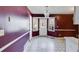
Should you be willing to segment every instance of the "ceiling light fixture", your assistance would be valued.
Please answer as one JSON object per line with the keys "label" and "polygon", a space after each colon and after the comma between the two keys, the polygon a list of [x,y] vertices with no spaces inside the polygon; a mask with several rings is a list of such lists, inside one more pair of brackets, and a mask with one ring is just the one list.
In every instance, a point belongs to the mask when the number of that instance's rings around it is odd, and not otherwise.
{"label": "ceiling light fixture", "polygon": [[45,6],[44,14],[45,18],[49,18],[49,11],[48,6]]}

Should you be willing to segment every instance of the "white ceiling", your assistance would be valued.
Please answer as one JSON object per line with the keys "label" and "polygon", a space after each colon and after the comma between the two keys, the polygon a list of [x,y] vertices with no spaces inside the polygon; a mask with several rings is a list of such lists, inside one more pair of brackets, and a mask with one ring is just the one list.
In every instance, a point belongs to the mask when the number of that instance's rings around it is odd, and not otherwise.
{"label": "white ceiling", "polygon": [[[52,14],[73,14],[74,12],[74,6],[48,6],[49,13]],[[44,14],[45,10],[45,6],[28,6],[28,8],[31,12],[33,14]]]}

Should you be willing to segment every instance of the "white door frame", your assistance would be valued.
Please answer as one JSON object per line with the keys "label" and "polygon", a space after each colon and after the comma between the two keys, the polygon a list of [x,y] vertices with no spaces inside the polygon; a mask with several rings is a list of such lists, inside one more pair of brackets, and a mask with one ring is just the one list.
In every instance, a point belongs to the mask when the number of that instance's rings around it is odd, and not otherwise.
{"label": "white door frame", "polygon": [[32,37],[32,16],[30,14],[29,18],[30,16],[30,22],[29,20],[30,26],[30,36],[29,36],[31,41]]}
{"label": "white door frame", "polygon": [[39,18],[39,36],[47,36],[47,18],[43,17]]}

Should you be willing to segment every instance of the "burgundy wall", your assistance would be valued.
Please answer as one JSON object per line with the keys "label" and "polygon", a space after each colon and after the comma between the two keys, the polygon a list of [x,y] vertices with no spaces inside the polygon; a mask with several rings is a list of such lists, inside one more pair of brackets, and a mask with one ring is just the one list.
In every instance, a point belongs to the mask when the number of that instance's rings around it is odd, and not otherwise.
{"label": "burgundy wall", "polygon": [[39,31],[33,31],[32,34],[32,36],[38,36],[39,35]]}
{"label": "burgundy wall", "polygon": [[[55,25],[56,29],[68,29],[77,30],[75,31],[57,31],[53,32],[49,31],[47,33],[48,35],[58,37],[71,36],[77,37],[78,31],[78,25],[73,25],[73,14],[51,14],[50,17],[56,17],[55,20]],[[44,17],[44,15],[42,14],[32,14],[33,17]],[[40,31],[35,31],[37,32],[32,32],[33,34],[31,35],[35,36],[39,34],[38,32]],[[58,17],[58,18],[57,19],[57,17]]]}
{"label": "burgundy wall", "polygon": [[28,16],[27,10],[26,6],[0,6],[0,13],[3,14],[3,13],[6,14],[11,14],[9,13],[14,14],[25,16]]}
{"label": "burgundy wall", "polygon": [[[56,19],[55,19],[55,27],[56,27],[56,29],[71,29],[76,31],[55,31],[55,32],[48,31],[48,35],[51,35],[51,36],[56,36],[56,37],[73,36],[75,37],[77,36],[78,30],[77,30],[78,29],[78,26],[77,25],[73,25],[73,14],[55,14],[55,15],[51,15],[51,16],[55,16],[56,17]],[[58,16],[56,17],[56,16]],[[57,18],[58,17],[58,18]]]}
{"label": "burgundy wall", "polygon": [[[74,28],[73,23],[73,15],[72,14],[68,15],[70,14],[67,14],[63,15],[58,15],[54,16],[56,17],[56,22],[55,20],[56,24],[56,28],[58,29],[73,29]],[[58,20],[56,16],[58,16],[59,19]],[[57,27],[58,25],[58,28]]]}
{"label": "burgundy wall", "polygon": [[44,14],[31,14],[33,18],[34,17],[44,17]]}

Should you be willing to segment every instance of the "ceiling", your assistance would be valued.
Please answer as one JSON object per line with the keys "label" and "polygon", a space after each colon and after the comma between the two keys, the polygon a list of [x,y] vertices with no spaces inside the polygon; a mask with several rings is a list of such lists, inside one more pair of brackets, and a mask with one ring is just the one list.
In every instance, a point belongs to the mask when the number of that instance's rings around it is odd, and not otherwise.
{"label": "ceiling", "polygon": [[[48,10],[50,14],[73,14],[74,12],[74,6],[48,6]],[[28,6],[27,8],[29,9],[32,14],[44,14],[45,10],[45,6]]]}

